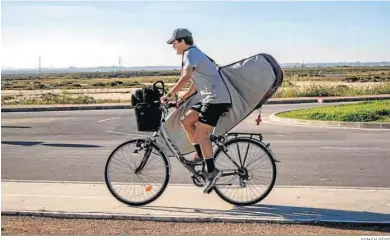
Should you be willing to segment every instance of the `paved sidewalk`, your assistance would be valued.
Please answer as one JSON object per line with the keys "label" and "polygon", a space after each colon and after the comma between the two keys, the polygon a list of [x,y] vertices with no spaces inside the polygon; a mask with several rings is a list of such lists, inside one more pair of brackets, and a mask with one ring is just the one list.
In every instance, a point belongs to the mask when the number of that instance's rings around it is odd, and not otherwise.
{"label": "paved sidewalk", "polygon": [[382,188],[361,188],[357,189],[347,188],[307,187],[276,187],[265,200],[256,205],[245,207],[234,206],[225,202],[214,193],[209,195],[203,194],[202,189],[189,185],[168,185],[167,189],[159,199],[149,205],[141,207],[130,207],[119,202],[111,196],[104,183],[99,183],[11,182],[2,182],[2,214],[32,214],[48,216],[100,218],[119,218],[170,221],[192,222],[199,221],[256,222],[268,221],[277,222],[350,222],[390,224],[390,189]]}

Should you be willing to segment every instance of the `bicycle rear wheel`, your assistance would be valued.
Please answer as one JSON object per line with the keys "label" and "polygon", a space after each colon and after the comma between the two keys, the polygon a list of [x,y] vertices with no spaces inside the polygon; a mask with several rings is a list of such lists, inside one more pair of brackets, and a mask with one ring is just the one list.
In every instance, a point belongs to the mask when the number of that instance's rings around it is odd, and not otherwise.
{"label": "bicycle rear wheel", "polygon": [[169,180],[169,166],[167,158],[159,146],[146,139],[133,139],[118,146],[111,154],[106,162],[105,171],[105,182],[111,194],[119,201],[128,205],[135,206],[141,206],[155,201],[165,190]]}
{"label": "bicycle rear wheel", "polygon": [[[227,150],[226,154],[220,147],[215,153],[215,164],[217,168],[223,171],[223,175],[218,181],[214,189],[218,196],[224,200],[232,204],[241,206],[254,204],[264,199],[270,192],[275,184],[276,176],[276,166],[272,155],[267,148],[256,140],[247,138],[236,138],[224,142]],[[228,173],[231,175],[224,175]],[[232,160],[236,163],[235,165]]]}

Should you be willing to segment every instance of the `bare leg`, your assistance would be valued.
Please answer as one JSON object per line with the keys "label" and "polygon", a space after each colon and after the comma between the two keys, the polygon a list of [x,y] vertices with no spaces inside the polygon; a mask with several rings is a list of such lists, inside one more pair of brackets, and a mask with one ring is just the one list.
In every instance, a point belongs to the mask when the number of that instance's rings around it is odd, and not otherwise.
{"label": "bare leg", "polygon": [[209,193],[212,188],[216,183],[221,176],[222,175],[222,171],[218,170],[215,166],[213,154],[212,144],[210,138],[210,134],[213,128],[213,127],[199,122],[197,123],[196,124],[195,135],[201,147],[202,152],[204,156],[205,165],[207,165],[207,176],[208,180],[203,190],[204,193]]}
{"label": "bare leg", "polygon": [[195,135],[196,139],[199,143],[201,147],[202,152],[204,159],[213,158],[213,153],[212,144],[210,138],[210,134],[212,131],[213,127],[203,123],[199,122],[196,123]]}
{"label": "bare leg", "polygon": [[198,112],[193,110],[189,110],[181,120],[182,125],[185,130],[188,137],[188,138],[192,144],[194,144],[198,143],[197,139],[195,137],[195,124],[198,120],[199,116],[199,113]]}

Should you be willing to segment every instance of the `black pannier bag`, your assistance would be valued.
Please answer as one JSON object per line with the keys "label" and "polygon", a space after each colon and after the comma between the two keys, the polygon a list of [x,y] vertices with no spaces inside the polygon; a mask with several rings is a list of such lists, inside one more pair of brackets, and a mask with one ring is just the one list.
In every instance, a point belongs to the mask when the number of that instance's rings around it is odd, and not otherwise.
{"label": "black pannier bag", "polygon": [[[162,113],[161,108],[160,97],[165,94],[164,88],[164,84],[162,81],[158,81],[151,86],[147,86],[137,90],[132,94],[131,99],[131,105],[134,109],[136,118],[137,126],[138,131],[151,132],[157,131],[160,125],[161,121]],[[162,87],[156,87],[157,83],[161,83]],[[159,91],[161,88],[162,92]]]}

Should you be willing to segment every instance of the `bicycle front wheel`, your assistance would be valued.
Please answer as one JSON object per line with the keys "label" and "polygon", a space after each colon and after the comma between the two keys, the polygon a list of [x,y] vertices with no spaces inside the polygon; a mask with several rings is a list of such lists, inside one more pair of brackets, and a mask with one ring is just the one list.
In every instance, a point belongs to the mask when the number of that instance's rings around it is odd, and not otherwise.
{"label": "bicycle front wheel", "polygon": [[270,192],[275,184],[276,174],[276,166],[272,155],[267,148],[256,140],[245,138],[235,138],[225,142],[226,152],[220,148],[215,152],[215,164],[217,168],[223,171],[223,175],[218,181],[214,189],[218,196],[229,203],[242,206],[255,204],[265,198]]}
{"label": "bicycle front wheel", "polygon": [[105,168],[105,182],[111,194],[119,201],[128,205],[135,206],[141,206],[152,202],[158,198],[165,190],[169,180],[169,166],[167,158],[161,149],[151,141],[149,142],[145,139],[133,139],[120,145],[112,152],[107,161]]}

